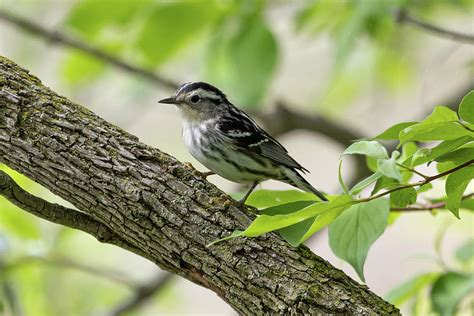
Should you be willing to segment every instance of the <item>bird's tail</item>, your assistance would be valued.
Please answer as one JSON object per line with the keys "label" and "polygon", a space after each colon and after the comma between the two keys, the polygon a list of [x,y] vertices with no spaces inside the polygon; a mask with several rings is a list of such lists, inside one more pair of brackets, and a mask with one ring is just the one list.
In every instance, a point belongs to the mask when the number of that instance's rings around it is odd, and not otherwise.
{"label": "bird's tail", "polygon": [[304,191],[311,192],[313,193],[317,196],[323,201],[328,201],[328,200],[321,192],[316,189],[294,169],[286,169],[285,172],[286,178],[283,180],[291,185],[296,187]]}

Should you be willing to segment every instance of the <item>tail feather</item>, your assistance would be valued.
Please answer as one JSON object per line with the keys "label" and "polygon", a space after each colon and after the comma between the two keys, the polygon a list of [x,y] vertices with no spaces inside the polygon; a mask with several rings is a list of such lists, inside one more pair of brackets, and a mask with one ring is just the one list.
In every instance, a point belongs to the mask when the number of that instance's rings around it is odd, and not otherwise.
{"label": "tail feather", "polygon": [[315,188],[305,179],[295,170],[287,169],[285,173],[287,178],[283,180],[291,185],[296,187],[304,191],[311,192],[315,194],[317,196],[323,201],[328,201],[328,199],[319,191]]}

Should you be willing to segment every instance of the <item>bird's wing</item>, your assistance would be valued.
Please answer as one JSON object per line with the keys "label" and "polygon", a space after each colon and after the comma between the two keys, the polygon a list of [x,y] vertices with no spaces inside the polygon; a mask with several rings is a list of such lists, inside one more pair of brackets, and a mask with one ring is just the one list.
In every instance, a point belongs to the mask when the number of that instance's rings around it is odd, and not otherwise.
{"label": "bird's wing", "polygon": [[233,115],[226,116],[219,120],[217,124],[217,128],[222,135],[226,136],[238,149],[246,150],[265,157],[277,164],[281,164],[291,168],[307,171],[307,170],[291,157],[283,146],[279,142],[260,127],[247,115],[243,112],[235,108],[236,113]]}

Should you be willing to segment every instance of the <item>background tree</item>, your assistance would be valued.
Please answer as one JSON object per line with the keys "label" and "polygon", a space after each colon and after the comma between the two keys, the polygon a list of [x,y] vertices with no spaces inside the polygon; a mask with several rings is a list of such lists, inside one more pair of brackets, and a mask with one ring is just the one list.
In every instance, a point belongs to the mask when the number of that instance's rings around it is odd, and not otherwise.
{"label": "background tree", "polygon": [[[63,92],[87,104],[102,104],[93,108],[107,118],[182,159],[189,160],[182,149],[176,148],[172,132],[160,137],[155,129],[136,133],[149,116],[154,123],[172,116],[166,109],[146,109],[148,104],[154,108],[154,99],[169,94],[178,82],[205,78],[223,88],[236,104],[249,107],[275,135],[283,135],[290,146],[303,136],[307,146],[317,143],[314,139],[289,132],[302,128],[328,136],[344,146],[336,147],[322,139],[317,140],[335,153],[331,156],[321,152],[322,145],[314,146],[314,154],[307,154],[308,163],[319,155],[318,163],[334,167],[310,169],[320,175],[311,180],[334,194],[338,187],[336,177],[338,157],[351,140],[374,135],[397,121],[421,120],[436,105],[446,104],[456,107],[472,83],[472,67],[466,66],[472,58],[468,25],[472,9],[471,1],[446,1],[412,2],[382,1],[312,2],[296,5],[274,2],[185,2],[159,3],[152,1],[121,2],[79,1],[72,5],[64,6],[43,2],[22,4],[15,15],[6,2],[3,13],[1,52],[43,77],[45,70],[57,67],[48,81]],[[79,313],[104,308],[124,295],[116,285],[80,277],[80,282],[68,283],[57,269],[43,264],[32,266],[20,265],[21,269],[6,270],[14,284],[5,284],[7,297],[18,298],[25,311],[41,311],[46,314],[75,310]],[[23,214],[3,200],[2,227],[8,250],[3,256],[8,263],[40,254],[40,260],[24,261],[48,263],[78,254],[69,250],[87,246],[83,236],[66,229],[49,226]],[[405,299],[415,297],[415,312],[426,312],[427,288],[418,284],[428,285],[438,278],[443,268],[416,278],[394,302],[401,303]],[[94,306],[80,306],[69,299],[49,305],[53,289],[92,288],[87,282],[93,282],[95,291],[87,292],[93,297],[104,297]],[[31,37],[19,37],[11,25],[40,36],[35,45],[43,48],[44,54],[37,50],[32,54]],[[9,172],[22,187],[43,197],[47,194],[13,172]],[[344,165],[343,170],[358,170],[357,179],[369,174],[360,157],[358,168]],[[48,291],[25,290],[25,284],[45,285]],[[454,223],[451,228],[462,239],[462,226]],[[366,269],[369,287],[377,286],[370,279],[370,269]],[[473,223],[467,213],[462,220],[468,226]],[[442,212],[436,218],[440,223],[447,220]],[[166,127],[179,134],[178,124]],[[30,19],[35,16],[48,15],[51,19]],[[58,44],[67,48],[52,49],[50,44]],[[448,249],[460,243],[450,239]],[[231,190],[227,183],[217,182],[219,186]],[[423,26],[439,26],[444,32]],[[295,109],[298,104],[307,105],[307,109]],[[78,261],[91,260],[87,257],[75,257]],[[86,249],[104,250],[92,245]],[[161,75],[151,74],[157,67]],[[112,254],[109,263],[114,264],[114,250]],[[449,37],[444,40],[430,35]],[[319,45],[330,49],[316,50]],[[313,117],[306,115],[317,110]],[[423,214],[423,222],[430,216]],[[163,298],[158,305],[163,308]],[[417,218],[411,215],[409,222]]]}

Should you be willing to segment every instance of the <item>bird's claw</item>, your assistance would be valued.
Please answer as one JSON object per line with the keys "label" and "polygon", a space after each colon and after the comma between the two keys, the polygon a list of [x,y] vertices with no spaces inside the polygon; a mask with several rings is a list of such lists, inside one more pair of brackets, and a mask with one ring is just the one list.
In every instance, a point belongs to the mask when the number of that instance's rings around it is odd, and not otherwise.
{"label": "bird's claw", "polygon": [[195,173],[200,177],[204,179],[207,179],[208,176],[216,174],[215,173],[210,171],[206,172],[201,172],[196,170]]}
{"label": "bird's claw", "polygon": [[203,179],[207,179],[208,176],[215,174],[215,173],[210,171],[206,172],[202,172],[197,170],[190,162],[184,162],[183,164],[194,172],[195,174]]}

